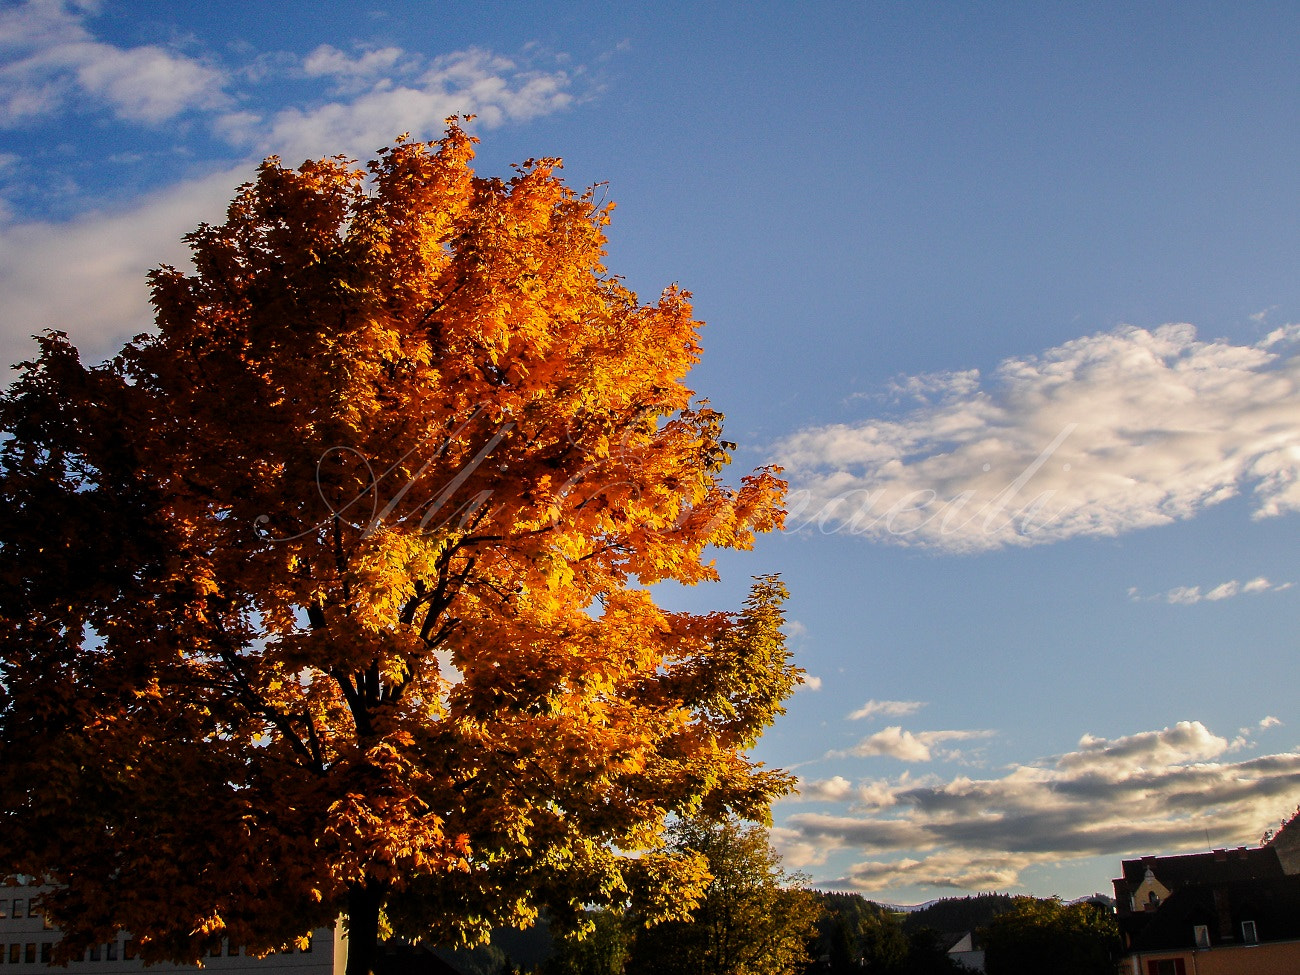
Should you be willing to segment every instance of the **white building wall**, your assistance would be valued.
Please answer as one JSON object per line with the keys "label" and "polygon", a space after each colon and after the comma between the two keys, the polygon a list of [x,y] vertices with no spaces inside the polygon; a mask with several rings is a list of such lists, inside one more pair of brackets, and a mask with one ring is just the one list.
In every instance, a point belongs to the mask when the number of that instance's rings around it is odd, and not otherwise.
{"label": "white building wall", "polygon": [[[29,886],[0,886],[0,975],[22,975],[46,969],[49,965],[54,945],[61,939],[61,932],[48,926],[33,900],[39,898],[41,888]],[[278,952],[261,959],[247,955],[237,946],[233,949],[223,941],[221,953],[204,958],[201,967],[218,975],[343,975],[346,968],[346,938],[338,924],[331,929],[319,929],[313,933],[310,951]],[[69,962],[69,975],[130,975],[147,971],[152,975],[196,975],[199,967],[159,963],[147,966],[137,957],[133,957],[133,941],[127,933],[121,933],[115,941],[88,949],[81,960]]]}

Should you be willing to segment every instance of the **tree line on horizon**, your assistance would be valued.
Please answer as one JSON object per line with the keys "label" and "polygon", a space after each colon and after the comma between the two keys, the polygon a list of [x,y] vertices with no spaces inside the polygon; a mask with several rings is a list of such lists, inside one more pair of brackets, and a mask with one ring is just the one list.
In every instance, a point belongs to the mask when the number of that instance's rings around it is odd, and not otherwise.
{"label": "tree line on horizon", "polygon": [[[731,915],[735,924],[729,929],[716,924],[719,904],[704,918],[665,927],[659,934],[642,931],[633,919],[608,911],[590,912],[591,930],[584,939],[553,937],[544,924],[524,932],[497,931],[489,944],[470,949],[435,952],[463,975],[643,975],[952,975],[965,971],[947,952],[964,934],[975,933],[977,944],[985,949],[988,975],[1028,975],[1046,970],[1063,975],[1111,975],[1119,948],[1113,915],[1090,904],[1064,904],[1057,898],[1038,898],[993,892],[941,899],[912,911],[900,911],[855,893],[797,887],[798,877],[780,872],[774,855],[752,856],[755,847],[729,864],[710,863],[721,872],[728,898],[750,885],[748,910]],[[740,958],[707,948],[711,938],[752,943],[754,950]],[[760,947],[784,937],[787,947],[783,956],[764,956]],[[784,884],[784,895],[802,898],[802,910],[795,912],[772,894]],[[756,883],[765,871],[778,885]]]}

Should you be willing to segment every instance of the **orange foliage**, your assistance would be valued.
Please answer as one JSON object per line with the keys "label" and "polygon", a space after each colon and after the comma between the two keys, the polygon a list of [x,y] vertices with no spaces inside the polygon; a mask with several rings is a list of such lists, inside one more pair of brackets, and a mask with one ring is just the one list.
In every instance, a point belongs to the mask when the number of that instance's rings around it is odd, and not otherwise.
{"label": "orange foliage", "polygon": [[708,878],[664,848],[663,824],[671,814],[736,812],[759,819],[790,779],[745,757],[798,679],[780,639],[780,583],[761,578],[744,612],[694,615],[663,610],[645,587],[667,579],[690,585],[716,576],[707,548],[749,548],[755,533],[779,527],[784,483],[769,469],[725,485],[722,417],[683,384],[700,351],[688,293],[672,287],[646,305],[603,267],[609,209],[559,180],[557,160],[528,161],[507,181],[473,175],[473,139],[453,122],[439,144],[400,140],[362,170],[337,158],[286,168],[271,158],[231,204],[226,222],[190,234],[195,274],[164,266],[150,274],[157,326],[103,366],[84,368],[64,336],[52,332],[1,401],[0,596],[2,863],[64,884],[47,905],[69,928],[71,948],[125,927],[142,939],[146,958],[194,959],[221,937],[266,951],[346,912],[357,952],[383,913],[397,933],[473,939],[493,923],[526,923],[545,905],[558,917],[590,903],[686,904]]}

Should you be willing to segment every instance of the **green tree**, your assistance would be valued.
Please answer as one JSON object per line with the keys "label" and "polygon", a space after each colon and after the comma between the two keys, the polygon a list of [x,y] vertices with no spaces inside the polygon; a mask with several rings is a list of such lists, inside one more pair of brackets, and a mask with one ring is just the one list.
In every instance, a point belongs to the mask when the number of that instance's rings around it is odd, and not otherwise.
{"label": "green tree", "polygon": [[639,975],[774,975],[800,971],[809,961],[808,947],[814,941],[821,908],[818,898],[781,869],[779,856],[769,845],[766,828],[729,819],[719,822],[692,822],[678,825],[673,831],[677,851],[695,855],[706,865],[711,879],[699,901],[691,906],[691,920],[666,922],[637,931],[627,971]]}
{"label": "green tree", "polygon": [[555,941],[552,953],[544,965],[544,975],[622,975],[629,957],[632,938],[622,917],[612,910],[588,911],[584,931],[571,933]]}
{"label": "green tree", "polygon": [[768,468],[728,485],[722,419],[684,381],[701,352],[688,294],[673,287],[646,304],[603,266],[609,208],[563,184],[557,159],[526,162],[508,180],[475,175],[471,137],[454,124],[437,145],[400,140],[364,168],[335,157],[290,168],[271,158],[234,198],[224,223],[189,234],[194,273],[163,266],[150,275],[157,327],[101,366],[85,367],[65,335],[47,334],[0,405],[0,864],[60,885],[44,901],[69,953],[131,929],[146,960],[196,961],[225,940],[267,951],[347,915],[350,975],[370,970],[380,929],[441,944],[480,940],[492,926],[528,926],[544,907],[560,925],[587,905],[635,901],[649,917],[672,916],[707,880],[694,856],[665,848],[664,823],[700,809],[759,817],[792,780],[747,756],[798,680],[781,639],[781,583],[761,578],[742,612],[676,613],[656,604],[653,583],[715,580],[711,548],[742,549],[781,524],[784,483]]}
{"label": "green tree", "polygon": [[909,942],[898,919],[890,912],[882,908],[874,914],[863,917],[859,923],[856,934],[857,954],[863,968],[870,973],[890,973],[899,971],[909,957]]}
{"label": "green tree", "polygon": [[1055,898],[1015,897],[1009,911],[994,917],[983,934],[986,956],[986,971],[991,975],[1034,975],[1046,971],[1059,975],[1112,975],[1119,952],[1118,928],[1114,915],[1108,910],[1088,903],[1066,904]]}

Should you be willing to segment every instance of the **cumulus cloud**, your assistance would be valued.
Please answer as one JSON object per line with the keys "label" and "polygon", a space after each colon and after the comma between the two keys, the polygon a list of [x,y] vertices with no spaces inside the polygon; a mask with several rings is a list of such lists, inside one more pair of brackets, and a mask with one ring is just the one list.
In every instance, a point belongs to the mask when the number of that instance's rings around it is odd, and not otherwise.
{"label": "cumulus cloud", "polygon": [[[1085,735],[1076,750],[1036,763],[1011,767],[997,778],[912,779],[906,776],[852,784],[841,777],[800,784],[805,797],[847,804],[846,813],[804,812],[786,817],[780,842],[818,848],[824,857],[838,851],[856,852],[861,858],[845,877],[847,884],[868,893],[902,885],[976,890],[1012,886],[1026,867],[1097,855],[1120,857],[1204,848],[1208,822],[1213,844],[1233,846],[1256,842],[1261,830],[1300,799],[1300,751],[1226,761],[1236,745],[1194,720],[1163,729],[1111,739]],[[1264,718],[1259,728],[1271,727],[1276,719]]]}
{"label": "cumulus cloud", "polygon": [[1111,740],[1084,734],[1079,743],[1078,750],[1062,757],[1057,764],[1063,769],[1108,768],[1120,767],[1143,769],[1207,760],[1221,756],[1230,746],[1227,740],[1210,732],[1201,722],[1184,721],[1160,731],[1146,732]]}
{"label": "cumulus cloud", "polygon": [[1240,595],[1283,591],[1292,587],[1293,582],[1273,583],[1265,577],[1260,576],[1243,583],[1234,579],[1216,585],[1204,590],[1199,586],[1181,586],[1153,595],[1142,595],[1137,588],[1130,588],[1129,593],[1130,598],[1135,601],[1161,601],[1177,605],[1191,605],[1205,601],[1215,602]]}
{"label": "cumulus cloud", "polygon": [[1193,517],[1207,507],[1249,490],[1257,518],[1300,509],[1300,357],[1293,352],[1300,330],[1287,325],[1253,346],[1200,340],[1192,326],[1179,324],[1150,329],[1128,327],[1081,338],[1033,357],[1005,360],[987,384],[968,372],[920,379],[921,406],[902,417],[805,429],[781,441],[774,452],[793,480],[788,525],[952,551],[975,551],[1056,541],[1082,535],[1112,535]]}
{"label": "cumulus cloud", "polygon": [[914,713],[925,706],[925,702],[913,701],[878,701],[871,699],[861,707],[848,715],[848,720],[861,720],[879,714],[894,717],[906,716]]}
{"label": "cumulus cloud", "polygon": [[216,66],[154,45],[121,48],[95,40],[83,23],[84,5],[53,0],[30,0],[0,12],[0,48],[7,64],[0,71],[0,123],[11,124],[58,110],[73,97],[97,99],[121,119],[158,124],[191,109],[212,109],[227,103],[225,72]]}
{"label": "cumulus cloud", "polygon": [[[983,730],[944,730],[913,733],[895,724],[861,740],[846,751],[835,754],[860,757],[885,756],[909,762],[929,762],[934,756],[934,746],[947,741],[960,741],[990,737],[994,732]],[[944,757],[956,757],[957,753],[945,750]]]}

